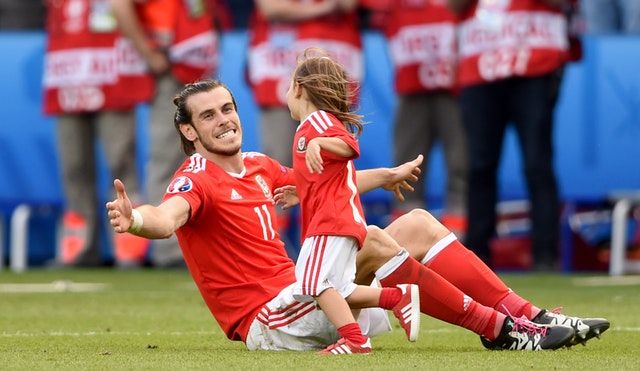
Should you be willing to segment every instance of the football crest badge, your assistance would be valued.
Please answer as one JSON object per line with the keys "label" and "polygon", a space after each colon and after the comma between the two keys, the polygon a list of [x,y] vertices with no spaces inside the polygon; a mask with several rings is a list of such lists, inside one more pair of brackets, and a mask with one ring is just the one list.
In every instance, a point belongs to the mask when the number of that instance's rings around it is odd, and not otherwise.
{"label": "football crest badge", "polygon": [[307,145],[306,138],[303,136],[299,138],[297,144],[297,151],[302,152],[306,150]]}
{"label": "football crest badge", "polygon": [[272,198],[272,194],[270,189],[268,185],[264,179],[259,175],[256,175],[255,179],[257,183],[260,187],[263,193],[267,199],[271,199]]}

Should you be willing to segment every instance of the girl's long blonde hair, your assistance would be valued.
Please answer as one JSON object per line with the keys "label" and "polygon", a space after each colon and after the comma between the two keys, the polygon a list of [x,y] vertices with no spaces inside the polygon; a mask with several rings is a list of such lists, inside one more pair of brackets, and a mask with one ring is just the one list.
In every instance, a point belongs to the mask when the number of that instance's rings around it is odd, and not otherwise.
{"label": "girl's long blonde hair", "polygon": [[362,116],[352,112],[350,107],[357,84],[349,79],[343,66],[328,56],[324,50],[317,48],[308,48],[299,56],[297,66],[292,77],[294,84],[298,84],[306,90],[308,98],[315,107],[330,113],[337,117],[353,134],[360,135],[363,129]]}

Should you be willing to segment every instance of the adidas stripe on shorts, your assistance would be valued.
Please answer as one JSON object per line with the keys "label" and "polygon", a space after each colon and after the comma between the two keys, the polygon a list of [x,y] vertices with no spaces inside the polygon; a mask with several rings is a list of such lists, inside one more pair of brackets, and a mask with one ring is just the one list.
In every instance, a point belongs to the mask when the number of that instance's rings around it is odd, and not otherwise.
{"label": "adidas stripe on shorts", "polygon": [[301,248],[296,265],[296,285],[293,292],[295,300],[304,301],[314,301],[313,297],[317,296],[328,288],[333,288],[344,297],[348,296],[357,288],[355,283],[357,243],[356,238],[341,236],[313,236],[305,239]]}
{"label": "adidas stripe on shorts", "polygon": [[[316,307],[315,301],[303,302],[294,299],[293,292],[295,283],[284,289],[273,299],[264,306],[251,324],[246,341],[246,345],[249,350],[305,350],[322,349],[331,344],[335,343],[339,337],[335,328],[321,310]],[[371,337],[392,330],[386,311],[380,308],[361,309],[357,320],[365,336]]]}

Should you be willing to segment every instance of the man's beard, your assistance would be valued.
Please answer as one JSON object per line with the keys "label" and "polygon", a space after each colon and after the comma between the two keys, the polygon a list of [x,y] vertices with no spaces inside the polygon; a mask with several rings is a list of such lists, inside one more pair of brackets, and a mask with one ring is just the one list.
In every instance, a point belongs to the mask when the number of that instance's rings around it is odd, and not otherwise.
{"label": "man's beard", "polygon": [[217,155],[224,156],[233,156],[237,154],[241,149],[241,145],[234,147],[226,149],[221,149],[209,144],[201,139],[200,141],[202,146],[209,152]]}

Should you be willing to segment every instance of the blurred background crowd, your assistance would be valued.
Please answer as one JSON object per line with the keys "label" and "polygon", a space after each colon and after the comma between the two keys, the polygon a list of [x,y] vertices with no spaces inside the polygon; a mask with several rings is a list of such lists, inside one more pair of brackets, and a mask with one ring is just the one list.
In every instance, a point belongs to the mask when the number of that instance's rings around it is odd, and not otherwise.
{"label": "blurred background crowd", "polygon": [[[7,38],[25,32],[43,33],[46,41],[42,82],[42,112],[55,120],[56,156],[63,196],[51,267],[55,266],[184,267],[176,238],[150,242],[128,234],[111,235],[105,227],[103,202],[112,196],[100,191],[100,156],[104,156],[109,177],[123,179],[135,203],[159,203],[175,169],[184,160],[172,122],[172,96],[186,83],[204,77],[221,77],[228,63],[239,63],[224,53],[221,43],[245,36],[243,55],[244,83],[251,96],[237,95],[242,123],[254,119],[256,128],[245,141],[286,165],[291,165],[291,144],[296,125],[289,116],[284,98],[296,54],[309,45],[324,48],[344,65],[353,80],[362,83],[385,65],[392,80],[378,99],[390,101],[385,124],[389,131],[376,131],[377,142],[390,149],[390,162],[368,161],[367,166],[392,166],[425,154],[424,175],[404,203],[396,203],[387,198],[382,211],[377,203],[364,201],[371,222],[382,224],[416,207],[430,209],[490,266],[551,271],[570,266],[561,250],[568,234],[578,234],[584,244],[599,247],[610,235],[598,232],[600,200],[590,203],[587,212],[580,213],[582,205],[568,206],[557,180],[555,156],[558,148],[578,138],[556,138],[556,106],[566,80],[568,62],[579,65],[591,50],[583,46],[590,37],[629,37],[630,45],[640,50],[640,0],[116,0],[0,0],[0,36]],[[513,129],[519,161],[526,191],[522,202],[505,203],[499,188],[506,136]],[[292,256],[297,256],[297,212],[280,214],[278,224]],[[434,152],[440,153],[444,169],[441,196],[429,198]],[[640,248],[640,211],[630,208],[627,234],[631,253]],[[610,189],[640,190],[640,165],[620,164],[636,175]],[[367,50],[366,34],[384,41],[384,49]],[[595,251],[589,258],[606,265],[608,249]],[[522,236],[508,238],[505,228],[523,230]],[[355,99],[357,103],[370,104],[363,88]],[[243,110],[246,105],[256,106],[256,115],[246,117]],[[628,118],[638,136],[640,115]],[[139,120],[144,120],[146,137],[140,137]],[[149,149],[140,161],[141,142]],[[631,86],[631,100],[640,89]],[[567,214],[587,216],[564,220]],[[141,105],[148,111],[140,116]]]}

